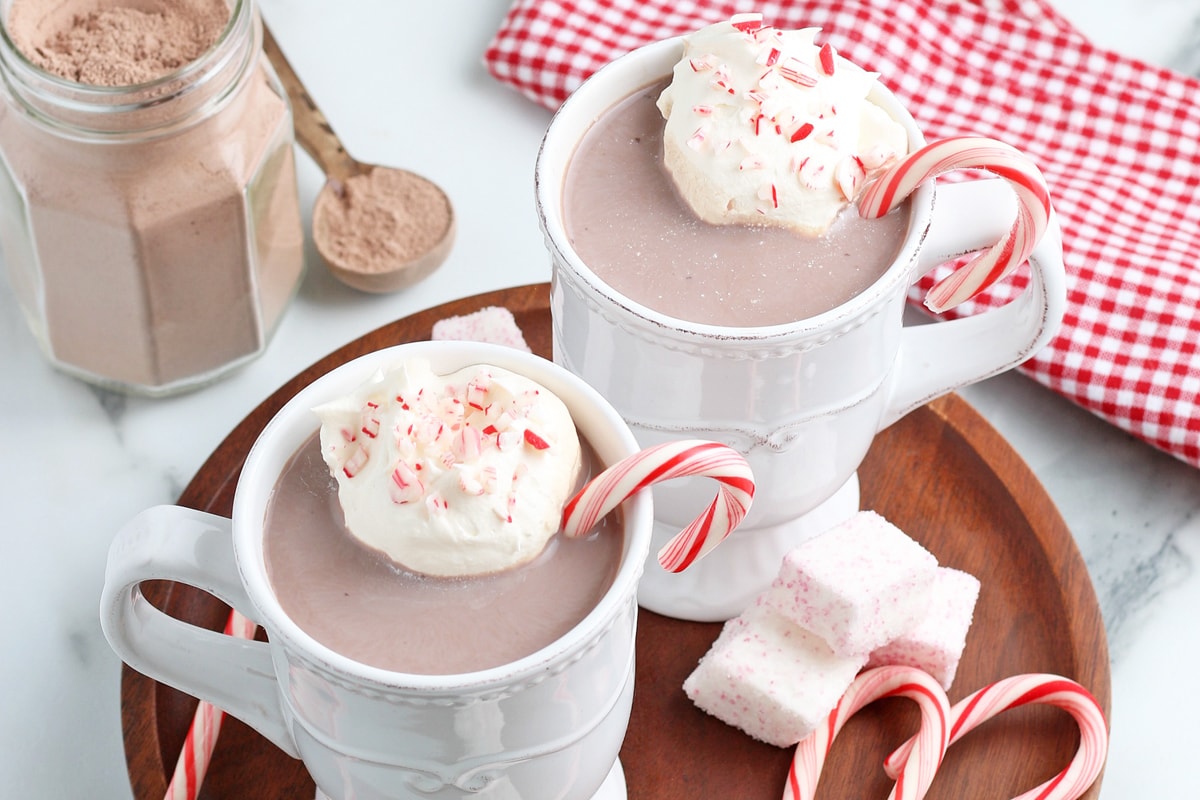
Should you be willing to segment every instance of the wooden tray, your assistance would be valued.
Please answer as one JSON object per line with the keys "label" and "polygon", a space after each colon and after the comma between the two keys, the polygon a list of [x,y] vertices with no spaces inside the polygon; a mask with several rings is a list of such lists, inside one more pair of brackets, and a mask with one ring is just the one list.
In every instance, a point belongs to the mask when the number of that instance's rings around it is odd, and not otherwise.
{"label": "wooden tray", "polygon": [[[920,541],[944,563],[975,574],[983,584],[967,646],[951,696],[952,701],[996,679],[1023,672],[1051,672],[1074,678],[1095,693],[1107,715],[1110,705],[1110,674],[1105,634],[1093,587],[1070,532],[1035,477],[1005,441],[960,398],[952,394],[916,411],[878,437],[860,471],[863,507],[877,510]],[[719,631],[719,624],[680,622],[642,611],[639,620],[635,703],[621,756],[631,800],[667,800],[702,797],[774,800],[781,795],[792,751],[761,744],[694,708],[679,687]],[[511,309],[534,352],[549,356],[551,343],[547,284],[539,284],[467,298],[393,322],[332,353],[291,380],[245,418],[207,460],[180,498],[180,504],[228,515],[236,480],[249,446],[272,415],[305,384],[342,362],[387,345],[428,338],[434,321],[495,304]],[[929,793],[929,798],[1010,798],[1052,776],[1069,761],[1079,741],[1076,726],[1067,713],[1043,706],[1013,710],[981,727],[952,748]],[[122,681],[123,734],[131,783],[137,800],[161,800],[191,720],[196,701],[125,668]],[[885,798],[891,788],[879,765],[886,753],[914,730],[918,718],[913,704],[896,699],[875,703],[849,722],[835,744],[822,777],[820,797]],[[301,763],[288,757],[238,721],[226,719],[201,798],[311,798],[315,790]],[[217,630],[223,625],[228,609],[207,595],[180,584],[160,583],[145,588],[152,601],[177,617]],[[1085,797],[1099,797],[1099,780]]]}

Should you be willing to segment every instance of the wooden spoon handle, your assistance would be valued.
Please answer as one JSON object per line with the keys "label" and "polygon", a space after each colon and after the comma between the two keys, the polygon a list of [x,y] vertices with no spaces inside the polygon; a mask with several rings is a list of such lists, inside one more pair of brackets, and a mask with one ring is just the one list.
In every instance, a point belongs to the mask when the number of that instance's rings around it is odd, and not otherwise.
{"label": "wooden spoon handle", "polygon": [[329,178],[343,180],[362,171],[362,166],[348,154],[337,135],[323,113],[308,92],[279,47],[269,28],[264,21],[262,25],[263,31],[263,49],[287,93],[292,105],[296,140]]}

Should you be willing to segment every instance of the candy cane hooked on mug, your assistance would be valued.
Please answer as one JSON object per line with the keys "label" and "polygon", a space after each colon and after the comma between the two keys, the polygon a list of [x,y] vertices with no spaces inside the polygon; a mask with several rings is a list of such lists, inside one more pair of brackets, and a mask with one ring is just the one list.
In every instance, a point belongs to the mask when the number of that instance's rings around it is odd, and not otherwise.
{"label": "candy cane hooked on mug", "polygon": [[[1050,705],[1067,711],[1076,721],[1080,730],[1080,744],[1070,764],[1051,779],[1020,795],[1013,800],[1075,800],[1089,789],[1103,769],[1107,752],[1108,735],[1104,715],[1097,700],[1088,690],[1073,680],[1058,675],[1034,673],[1014,676],[1000,680],[977,691],[956,703],[950,711],[950,745],[979,725],[1005,711],[1025,705],[1038,704]],[[891,777],[907,763],[908,753],[917,743],[911,738],[885,759],[885,770]]]}
{"label": "candy cane hooked on mug", "polygon": [[948,746],[950,706],[944,691],[936,681],[922,670],[905,666],[885,666],[865,671],[856,678],[826,720],[797,745],[782,800],[813,800],[821,771],[834,739],[848,719],[871,702],[887,697],[906,697],[917,702],[921,713],[921,726],[904,755],[904,763],[893,776],[896,781],[888,800],[920,800],[926,793]]}
{"label": "candy cane hooked on mug", "polygon": [[649,447],[612,465],[593,478],[565,505],[562,526],[565,535],[572,537],[584,535],[604,516],[633,494],[661,481],[688,476],[708,476],[719,482],[718,495],[703,513],[658,552],[658,561],[669,572],[680,572],[711,551],[738,526],[749,510],[755,491],[754,479],[746,459],[739,453],[725,445],[707,440],[680,440]]}
{"label": "candy cane hooked on mug", "polygon": [[926,145],[887,170],[864,190],[858,201],[859,212],[866,218],[879,218],[899,205],[918,187],[947,171],[972,168],[984,169],[1006,179],[1012,185],[1018,200],[1017,217],[1007,234],[989,249],[941,280],[930,289],[924,302],[933,312],[942,312],[971,298],[1010,273],[1028,258],[1048,228],[1051,212],[1051,204],[1045,179],[1038,167],[1018,150],[999,141],[981,137],[952,137]]}

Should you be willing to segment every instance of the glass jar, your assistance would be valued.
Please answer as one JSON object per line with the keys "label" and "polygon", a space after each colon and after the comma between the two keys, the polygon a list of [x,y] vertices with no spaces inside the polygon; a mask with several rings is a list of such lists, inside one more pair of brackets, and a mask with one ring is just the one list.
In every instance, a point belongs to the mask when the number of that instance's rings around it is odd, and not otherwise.
{"label": "glass jar", "polygon": [[304,272],[303,241],[294,159],[292,116],[286,95],[261,51],[261,23],[253,0],[232,0],[229,20],[215,44],[195,60],[159,79],[131,86],[92,86],[60,78],[34,65],[17,48],[8,28],[12,0],[3,0],[0,33],[0,242],[12,289],[39,344],[54,365],[85,380],[119,390],[158,397],[203,385],[262,353]]}

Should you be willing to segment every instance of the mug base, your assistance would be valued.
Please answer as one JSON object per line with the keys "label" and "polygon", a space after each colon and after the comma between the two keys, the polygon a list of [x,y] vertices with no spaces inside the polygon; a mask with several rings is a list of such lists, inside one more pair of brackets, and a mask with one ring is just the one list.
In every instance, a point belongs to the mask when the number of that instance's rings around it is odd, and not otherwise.
{"label": "mug base", "polygon": [[860,509],[860,491],[857,472],[830,498],[803,516],[775,526],[735,531],[713,552],[681,573],[669,573],[657,563],[657,550],[679,531],[656,521],[652,545],[638,589],[638,603],[643,609],[676,619],[704,622],[725,621],[740,614],[777,576],[783,557],[788,551],[810,538],[846,520]]}
{"label": "mug base", "polygon": [[[626,780],[620,760],[618,758],[614,763],[603,783],[591,800],[628,800]],[[314,800],[334,800],[317,788]]]}
{"label": "mug base", "polygon": [[604,782],[594,796],[592,800],[627,800],[627,785],[621,762],[617,758]]}

